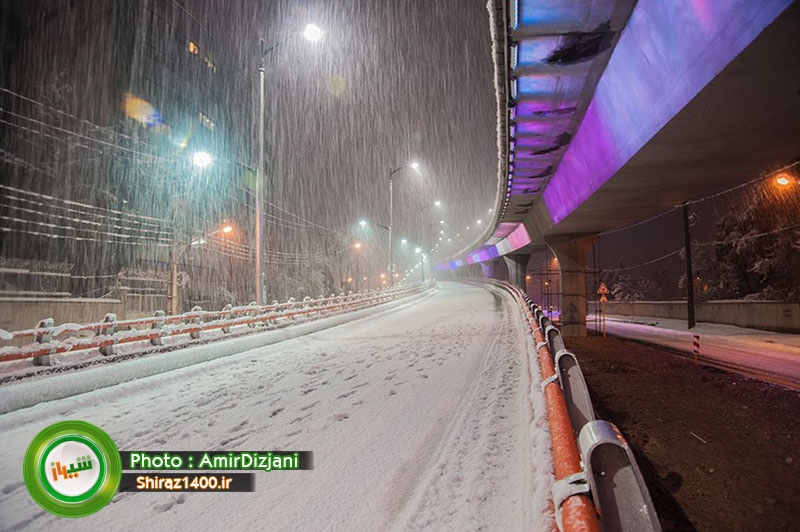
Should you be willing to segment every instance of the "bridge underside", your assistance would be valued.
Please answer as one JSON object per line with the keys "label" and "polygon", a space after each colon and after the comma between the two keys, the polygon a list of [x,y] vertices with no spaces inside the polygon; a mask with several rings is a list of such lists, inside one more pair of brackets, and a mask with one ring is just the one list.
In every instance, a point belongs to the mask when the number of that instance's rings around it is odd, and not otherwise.
{"label": "bridge underside", "polygon": [[[694,10],[689,30],[675,26],[687,21],[665,17],[665,4],[647,0],[638,2],[603,75],[584,119],[542,196],[532,203],[526,219],[504,240],[469,253],[442,266],[447,269],[489,260],[505,261],[509,279],[517,259],[504,260],[513,254],[524,257],[546,244],[559,260],[564,334],[585,334],[586,301],[583,272],[594,235],[653,216],[688,200],[697,199],[750,180],[800,156],[800,54],[796,53],[800,24],[800,4],[777,0],[760,3],[741,2],[717,6],[705,13]],[[680,14],[685,17],[691,10],[686,4]]]}
{"label": "bridge underside", "polygon": [[554,235],[595,233],[632,223],[667,210],[684,201],[703,197],[754,178],[766,170],[800,156],[800,97],[797,92],[800,82],[800,55],[796,52],[800,30],[800,4],[796,3],[785,11],[669,121],[609,179],[562,220],[554,224],[544,202],[540,203],[532,220],[526,225],[533,240],[541,242]]}

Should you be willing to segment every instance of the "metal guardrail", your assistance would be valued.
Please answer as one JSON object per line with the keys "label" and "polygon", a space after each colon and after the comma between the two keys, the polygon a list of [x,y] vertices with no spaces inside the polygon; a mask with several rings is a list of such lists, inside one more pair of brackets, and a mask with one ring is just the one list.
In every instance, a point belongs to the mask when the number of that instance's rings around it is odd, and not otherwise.
{"label": "metal guardrail", "polygon": [[[419,284],[411,287],[399,287],[355,293],[334,295],[312,299],[306,296],[301,302],[292,298],[283,303],[273,302],[269,305],[257,305],[253,302],[247,305],[234,307],[229,304],[219,311],[205,311],[196,306],[189,312],[176,315],[167,315],[161,310],[156,311],[153,317],[118,321],[115,314],[109,312],[101,322],[85,324],[67,323],[55,326],[53,318],[42,319],[31,329],[10,332],[0,329],[0,341],[10,341],[21,338],[31,338],[34,342],[21,347],[8,346],[0,347],[0,362],[31,358],[35,366],[52,365],[52,355],[97,348],[103,356],[113,355],[117,345],[138,342],[148,342],[154,346],[162,346],[165,337],[187,335],[194,339],[199,339],[204,331],[219,329],[225,334],[230,333],[232,327],[246,325],[251,328],[273,324],[282,319],[294,320],[299,317],[348,310],[356,310],[422,291],[430,284]],[[65,339],[58,341],[56,336],[67,335]],[[84,336],[93,332],[95,336]]]}
{"label": "metal guardrail", "polygon": [[522,291],[510,284],[491,281],[511,293],[519,303],[536,341],[536,349],[542,371],[542,391],[545,395],[551,434],[556,482],[553,487],[553,508],[560,531],[655,532],[661,529],[652,501],[632,451],[621,432],[612,423],[596,418],[586,383],[577,358],[573,353],[567,350],[560,332],[540,308]]}

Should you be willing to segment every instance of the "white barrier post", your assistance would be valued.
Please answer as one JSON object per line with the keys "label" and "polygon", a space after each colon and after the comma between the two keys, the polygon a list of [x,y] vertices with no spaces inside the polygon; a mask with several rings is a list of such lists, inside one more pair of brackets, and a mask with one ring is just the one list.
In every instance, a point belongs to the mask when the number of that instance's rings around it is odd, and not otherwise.
{"label": "white barrier post", "polygon": [[150,339],[150,343],[155,346],[163,346],[163,333],[160,331],[165,323],[165,312],[162,310],[156,310],[153,316],[157,319],[151,324],[151,329],[159,331],[159,336]]}
{"label": "white barrier post", "polygon": [[[34,342],[42,344],[51,342],[52,338],[51,330],[48,330],[54,326],[54,322],[53,318],[47,318],[39,321],[36,326],[37,332],[34,338]],[[33,366],[48,366],[53,365],[52,354],[34,357],[33,358]],[[47,329],[45,332],[39,332],[39,329]]]}
{"label": "white barrier post", "polygon": [[102,322],[108,324],[108,325],[101,327],[98,331],[97,336],[107,336],[112,337],[112,345],[101,346],[99,349],[100,354],[104,356],[111,356],[115,353],[113,336],[116,331],[117,316],[113,313],[107,313]]}
{"label": "white barrier post", "polygon": [[[202,317],[198,316],[189,319],[187,323],[196,324],[202,324],[203,322]],[[201,331],[197,330],[199,331],[194,331],[190,333],[190,337],[194,339],[199,339],[201,336]],[[191,310],[191,312],[202,312],[202,307],[195,305]]]}

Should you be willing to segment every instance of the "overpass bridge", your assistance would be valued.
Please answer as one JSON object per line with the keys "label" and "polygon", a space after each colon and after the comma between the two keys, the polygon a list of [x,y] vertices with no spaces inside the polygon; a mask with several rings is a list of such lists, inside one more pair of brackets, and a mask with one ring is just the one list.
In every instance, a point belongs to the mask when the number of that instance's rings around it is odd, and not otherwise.
{"label": "overpass bridge", "polygon": [[575,1],[495,0],[491,6],[498,102],[498,184],[494,219],[480,239],[437,264],[438,272],[455,271],[483,263],[485,276],[505,277],[524,289],[527,263],[532,252],[547,246],[557,258],[560,266],[562,323],[566,335],[586,335],[585,266],[597,234],[640,221],[697,198],[743,182],[797,156],[800,115],[797,88],[800,84],[800,56],[796,53],[800,22],[800,5],[789,0],[710,2],[701,1],[617,0]]}

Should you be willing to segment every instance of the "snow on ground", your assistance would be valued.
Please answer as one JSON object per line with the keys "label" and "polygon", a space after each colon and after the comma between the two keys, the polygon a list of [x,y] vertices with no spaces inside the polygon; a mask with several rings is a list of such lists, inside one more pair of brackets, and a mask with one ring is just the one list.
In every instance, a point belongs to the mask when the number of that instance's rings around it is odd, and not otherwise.
{"label": "snow on ground", "polygon": [[[686,321],[673,319],[615,316],[607,316],[607,332],[621,337],[639,340],[687,352],[692,352],[693,335],[700,335],[700,353],[704,356],[746,367],[762,372],[784,376],[788,379],[800,384],[800,335],[780,333],[721,324],[699,323],[691,330],[686,330]],[[589,315],[586,322],[590,328],[594,328],[594,316]]]}
{"label": "snow on ground", "polygon": [[[190,341],[186,338],[181,339],[184,348],[165,352],[165,348],[155,348],[152,353],[133,359],[124,359],[127,354],[136,353],[136,348],[126,345],[127,351],[101,360],[105,363],[124,358],[113,364],[100,364],[63,373],[46,374],[40,371],[22,381],[3,384],[0,388],[0,414],[35,405],[43,401],[56,400],[133,380],[150,376],[207,361],[228,356],[304,335],[365,317],[377,317],[381,312],[411,304],[417,299],[428,297],[429,291],[409,297],[371,307],[334,314],[330,316],[294,322],[289,326],[256,333],[244,327],[247,333],[215,343],[208,343],[204,340]],[[76,367],[75,361],[69,366],[62,360],[63,367]],[[214,337],[207,334],[206,340]],[[218,334],[215,339],[221,340]]]}
{"label": "snow on ground", "polygon": [[[246,352],[40,405],[0,416],[4,451],[0,457],[0,523],[2,530],[226,530],[548,530],[547,496],[552,479],[545,410],[541,398],[528,399],[528,389],[538,389],[538,382],[530,383],[524,361],[533,353],[514,302],[495,288],[445,284],[431,297],[398,310]],[[120,493],[106,509],[86,518],[67,521],[44,512],[29,498],[21,478],[21,461],[29,441],[45,426],[61,419],[81,419],[101,426],[123,450],[312,450],[316,454],[314,471],[256,472],[256,493]]]}

